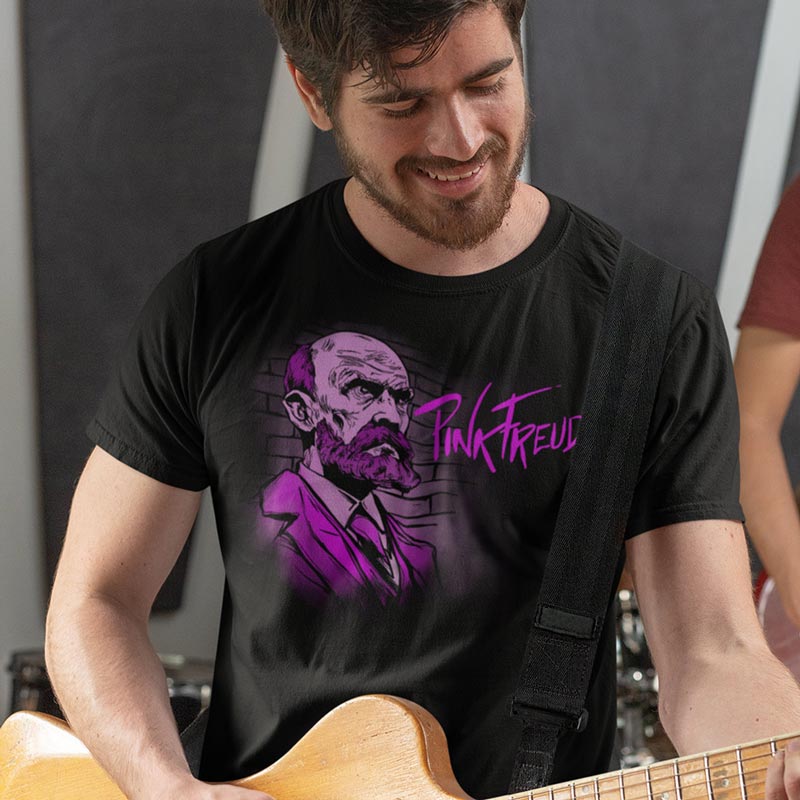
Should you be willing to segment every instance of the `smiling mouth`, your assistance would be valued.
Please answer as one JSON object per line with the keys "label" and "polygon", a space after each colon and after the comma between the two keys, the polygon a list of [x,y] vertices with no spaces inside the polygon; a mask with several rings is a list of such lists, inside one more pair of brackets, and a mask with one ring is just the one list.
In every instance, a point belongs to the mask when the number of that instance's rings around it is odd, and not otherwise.
{"label": "smiling mouth", "polygon": [[397,450],[390,444],[386,443],[382,443],[366,450],[366,453],[373,456],[383,456],[388,455],[398,460],[401,458]]}
{"label": "smiling mouth", "polygon": [[435,173],[419,167],[417,171],[434,180],[445,182],[454,182],[467,179],[477,174],[484,167],[485,162],[480,164],[473,170],[460,174],[450,175]]}

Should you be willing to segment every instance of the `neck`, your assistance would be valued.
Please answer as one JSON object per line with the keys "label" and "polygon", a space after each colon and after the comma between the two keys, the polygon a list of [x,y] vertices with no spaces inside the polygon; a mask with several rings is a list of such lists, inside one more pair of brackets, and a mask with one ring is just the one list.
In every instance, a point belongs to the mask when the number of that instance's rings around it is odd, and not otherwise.
{"label": "neck", "polygon": [[592,778],[509,795],[495,800],[764,800],[767,767],[776,753],[784,748],[787,741],[797,735],[788,736],[658,763],[651,766],[615,772]]}
{"label": "neck", "polygon": [[544,194],[533,187],[518,181],[510,208],[498,230],[484,242],[472,249],[464,251],[448,249],[425,240],[399,224],[365,192],[357,180],[352,177],[345,186],[344,197],[346,208],[356,227],[373,248],[390,261],[412,270],[432,275],[453,276],[473,274],[489,270],[510,260],[527,248],[540,233],[549,212],[549,202]]}

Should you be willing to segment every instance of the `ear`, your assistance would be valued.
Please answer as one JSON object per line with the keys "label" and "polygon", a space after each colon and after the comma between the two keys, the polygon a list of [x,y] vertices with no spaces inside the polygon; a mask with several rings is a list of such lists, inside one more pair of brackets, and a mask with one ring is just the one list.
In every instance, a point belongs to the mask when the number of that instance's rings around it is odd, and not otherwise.
{"label": "ear", "polygon": [[288,57],[286,63],[298,91],[300,97],[312,121],[320,130],[327,131],[332,129],[333,125],[324,106],[321,95],[318,90]]}
{"label": "ear", "polygon": [[315,403],[309,395],[300,390],[293,390],[286,395],[282,402],[292,423],[300,430],[305,432],[309,432],[315,429],[318,419],[318,415],[314,407]]}

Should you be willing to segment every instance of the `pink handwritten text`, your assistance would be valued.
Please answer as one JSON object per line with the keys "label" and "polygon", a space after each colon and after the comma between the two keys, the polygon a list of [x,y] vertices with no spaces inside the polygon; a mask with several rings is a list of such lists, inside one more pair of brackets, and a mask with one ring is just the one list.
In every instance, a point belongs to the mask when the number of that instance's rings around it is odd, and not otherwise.
{"label": "pink handwritten text", "polygon": [[[477,426],[477,419],[492,384],[488,383],[480,394],[470,414],[466,429],[451,424],[461,408],[463,401],[462,395],[455,393],[444,395],[421,406],[414,411],[415,417],[435,412],[433,435],[433,458],[438,461],[442,455],[449,456],[461,451],[474,460],[482,458],[491,472],[496,472],[495,462],[498,446],[500,460],[506,460],[511,463],[518,459],[526,469],[529,456],[536,456],[544,450],[567,452],[575,446],[577,440],[576,431],[581,416],[562,417],[559,421],[543,423],[523,423],[515,419],[518,405],[531,397],[556,390],[561,386],[546,387],[519,395],[515,394],[491,408],[491,412],[504,415],[497,425],[488,430]],[[492,445],[495,455],[491,455],[488,444]]]}

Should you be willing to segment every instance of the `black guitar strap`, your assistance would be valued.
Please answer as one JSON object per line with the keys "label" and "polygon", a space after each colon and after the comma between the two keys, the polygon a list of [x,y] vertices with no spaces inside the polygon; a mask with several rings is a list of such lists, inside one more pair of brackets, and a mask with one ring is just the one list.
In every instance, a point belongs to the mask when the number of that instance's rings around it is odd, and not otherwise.
{"label": "black guitar strap", "polygon": [[613,583],[662,368],[680,273],[623,239],[591,369],[577,444],[573,451],[568,476],[511,713],[522,720],[523,731],[511,781],[511,792],[547,785],[559,736],[567,730],[584,731],[588,717],[585,704],[599,639],[613,591]]}

